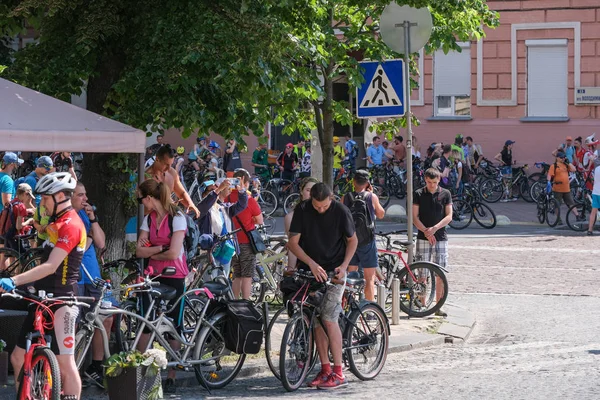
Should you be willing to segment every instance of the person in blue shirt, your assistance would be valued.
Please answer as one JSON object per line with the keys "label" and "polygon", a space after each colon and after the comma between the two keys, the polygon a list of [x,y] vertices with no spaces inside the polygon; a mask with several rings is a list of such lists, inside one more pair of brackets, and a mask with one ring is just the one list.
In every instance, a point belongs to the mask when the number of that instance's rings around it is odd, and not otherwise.
{"label": "person in blue shirt", "polygon": [[24,162],[14,152],[6,152],[3,158],[3,167],[0,171],[0,191],[1,195],[0,212],[4,209],[4,205],[10,202],[15,196],[16,186],[15,188],[14,182],[11,176],[15,169]]}
{"label": "person in blue shirt", "polygon": [[373,179],[378,179],[380,184],[383,184],[384,172],[382,168],[378,168],[383,165],[385,150],[382,145],[380,137],[376,136],[373,139],[373,143],[367,151],[367,156],[368,166],[372,171],[372,175]]}
{"label": "person in blue shirt", "polygon": [[[102,277],[97,257],[96,249],[102,250],[105,246],[105,234],[99,223],[93,207],[89,204],[85,187],[81,181],[78,181],[71,200],[73,208],[77,212],[83,223],[86,229],[87,237],[85,250],[80,271],[79,291],[78,296],[91,296],[101,302],[101,290],[97,288],[92,284],[92,280]],[[102,336],[100,332],[96,331],[92,340],[92,363],[86,371],[87,376],[100,386],[103,386],[103,370],[102,365],[104,358],[104,350]],[[113,317],[109,316],[103,320],[103,324],[106,331],[110,333],[113,322]],[[86,275],[83,266],[88,273]]]}
{"label": "person in blue shirt", "polygon": [[348,133],[345,137],[346,142],[345,143],[345,153],[353,171],[356,170],[356,158],[358,154],[358,149],[356,141],[352,139],[350,134]]}
{"label": "person in blue shirt", "polygon": [[[26,183],[30,185],[34,189],[35,189],[37,182],[44,176],[53,171],[54,167],[53,162],[51,158],[47,156],[43,156],[37,159],[36,169],[24,178],[19,178],[15,183],[15,187],[22,183]],[[35,202],[36,206],[39,206],[41,199],[41,195],[36,194]]]}
{"label": "person in blue shirt", "polygon": [[561,151],[565,153],[566,157],[569,161],[569,163],[573,163],[573,161],[575,153],[575,148],[573,144],[573,140],[571,136],[567,136],[564,143],[561,143],[556,150],[553,151],[552,154],[555,158],[557,154],[557,153]]}

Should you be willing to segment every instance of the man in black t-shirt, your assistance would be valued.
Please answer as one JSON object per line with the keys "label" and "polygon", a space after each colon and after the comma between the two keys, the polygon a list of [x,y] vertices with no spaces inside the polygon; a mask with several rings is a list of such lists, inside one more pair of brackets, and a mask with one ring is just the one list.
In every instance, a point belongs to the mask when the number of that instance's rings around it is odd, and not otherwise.
{"label": "man in black t-shirt", "polygon": [[55,172],[69,172],[74,179],[77,179],[74,169],[73,165],[73,161],[71,157],[71,152],[61,152],[54,154],[52,159],[55,170]]}
{"label": "man in black t-shirt", "polygon": [[283,169],[282,175],[282,179],[293,181],[294,180],[295,170],[298,164],[298,156],[293,151],[294,147],[292,143],[288,143],[284,152],[279,155],[277,162]]}
{"label": "man in black t-shirt", "polygon": [[[311,199],[303,202],[296,206],[290,228],[289,250],[298,257],[298,268],[311,271],[319,282],[327,281],[328,273],[335,273],[338,280],[345,279],[346,270],[356,250],[358,242],[352,217],[348,208],[339,202],[332,199],[331,189],[325,183],[316,183],[311,190]],[[325,325],[326,333],[320,325],[315,326],[315,338],[321,362],[321,370],[317,376],[309,385],[325,389],[332,389],[346,385],[347,381],[342,372],[342,337],[338,322],[344,288],[344,284],[336,284],[328,287],[320,306],[321,319]],[[332,369],[329,358],[329,349],[333,357],[334,364]]]}
{"label": "man in black t-shirt", "polygon": [[[437,264],[447,271],[448,253],[446,226],[452,221],[452,197],[449,191],[439,186],[441,174],[436,168],[431,168],[425,171],[425,178],[426,186],[415,191],[413,199],[413,207],[414,225],[418,228],[417,245],[417,253],[421,255],[423,261],[430,261]],[[438,301],[443,297],[443,292],[436,291],[436,301]],[[441,288],[443,287],[441,280],[436,276],[436,287]],[[441,309],[436,312],[436,315],[447,316]]]}

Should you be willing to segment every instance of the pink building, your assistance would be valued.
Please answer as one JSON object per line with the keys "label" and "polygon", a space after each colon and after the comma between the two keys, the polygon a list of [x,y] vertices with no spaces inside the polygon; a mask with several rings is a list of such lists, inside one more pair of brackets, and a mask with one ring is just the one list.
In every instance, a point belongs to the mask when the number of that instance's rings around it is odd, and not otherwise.
{"label": "pink building", "polygon": [[500,25],[496,30],[486,29],[487,36],[479,41],[461,43],[462,52],[455,52],[445,55],[441,51],[420,60],[419,89],[413,92],[413,111],[421,121],[421,125],[413,129],[423,151],[432,142],[450,143],[457,133],[473,137],[475,142],[481,144],[488,159],[498,154],[507,138],[516,141],[513,152],[518,164],[552,160],[551,153],[567,137],[588,136],[598,130],[600,95],[600,0],[512,0],[508,1],[488,1],[489,8],[500,12]]}

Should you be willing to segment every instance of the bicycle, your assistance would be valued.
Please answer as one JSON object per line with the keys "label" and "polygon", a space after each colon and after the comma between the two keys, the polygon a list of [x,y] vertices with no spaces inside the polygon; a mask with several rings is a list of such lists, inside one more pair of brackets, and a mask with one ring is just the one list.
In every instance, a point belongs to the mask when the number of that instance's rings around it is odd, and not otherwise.
{"label": "bicycle", "polygon": [[[344,365],[349,368],[354,375],[361,380],[370,380],[375,378],[382,370],[386,362],[389,337],[390,332],[387,317],[381,308],[375,303],[363,300],[359,303],[354,296],[347,296],[347,304],[342,304],[343,310],[338,320],[342,334],[342,353]],[[304,281],[301,288],[290,301],[293,309],[293,314],[286,326],[283,334],[279,356],[279,365],[281,382],[287,391],[295,391],[303,384],[316,359],[315,342],[313,331],[317,320],[325,330],[325,325],[321,319],[317,305],[322,301],[321,291],[322,285],[314,286],[315,279],[309,272],[297,271],[294,276]],[[369,358],[374,355],[374,362],[363,369]],[[364,280],[359,279],[350,282],[357,285],[364,284]],[[329,280],[325,285],[325,292],[331,284]]]}
{"label": "bicycle", "polygon": [[20,248],[24,251],[20,251],[4,247],[0,249],[0,277],[11,277],[27,271],[41,264],[44,251],[42,248],[30,248],[29,240],[36,238],[36,233],[30,233],[25,235],[18,235],[14,237],[20,242]]}
{"label": "bicycle", "polygon": [[538,200],[537,205],[537,216],[538,220],[542,225],[545,221],[550,227],[555,227],[560,220],[560,203],[554,197],[551,187],[547,181],[547,187],[542,194]]}
{"label": "bicycle", "polygon": [[[592,210],[592,206],[591,191],[588,189],[584,189],[584,201],[575,204],[570,207],[567,212],[566,219],[567,224],[569,227],[571,229],[578,232],[582,232],[588,230],[589,224],[589,218]],[[597,221],[597,217],[593,224],[595,225]]]}
{"label": "bicycle", "polygon": [[19,387],[16,399],[23,400],[52,399],[60,399],[61,393],[61,379],[58,361],[55,355],[51,350],[46,338],[46,330],[53,329],[54,314],[50,307],[58,305],[89,307],[94,298],[88,297],[76,297],[72,296],[51,298],[41,291],[39,296],[20,290],[16,289],[9,293],[3,293],[1,297],[11,297],[18,300],[26,300],[37,305],[34,320],[33,330],[27,334],[23,367],[18,376]]}
{"label": "bicycle", "polygon": [[469,183],[464,184],[462,195],[453,197],[453,210],[452,219],[449,225],[454,229],[461,230],[467,228],[471,223],[473,219],[482,227],[486,229],[493,229],[497,222],[495,214],[491,208],[479,200],[479,194]]}
{"label": "bicycle", "polygon": [[[257,254],[256,273],[253,283],[252,295],[250,300],[257,304],[266,301],[264,300],[282,302],[281,293],[279,289],[279,284],[283,276],[284,262],[287,256],[286,244],[288,239],[284,236],[275,237],[270,235],[267,231],[268,226],[263,225],[255,228],[260,232],[267,249],[264,253]],[[272,293],[272,298],[267,296],[267,292]]]}
{"label": "bicycle", "polygon": [[[391,290],[393,279],[397,277],[400,281],[399,303],[400,309],[410,317],[426,317],[438,311],[446,301],[448,293],[448,284],[443,267],[428,261],[415,261],[409,264],[404,260],[403,253],[408,253],[408,246],[413,246],[413,241],[392,240],[391,235],[407,234],[405,229],[385,233],[381,232],[377,233],[378,242],[379,264],[381,273],[380,281],[387,288],[386,313],[391,312],[392,295]],[[438,288],[438,284],[443,285]]]}
{"label": "bicycle", "polygon": [[526,173],[528,166],[526,163],[523,167],[513,167],[514,171],[511,178],[504,178],[500,177],[492,178],[488,178],[483,181],[480,186],[480,194],[482,199],[489,203],[494,203],[500,200],[503,196],[507,199],[512,196],[515,201],[520,195],[527,202],[533,202],[530,192],[530,189]]}

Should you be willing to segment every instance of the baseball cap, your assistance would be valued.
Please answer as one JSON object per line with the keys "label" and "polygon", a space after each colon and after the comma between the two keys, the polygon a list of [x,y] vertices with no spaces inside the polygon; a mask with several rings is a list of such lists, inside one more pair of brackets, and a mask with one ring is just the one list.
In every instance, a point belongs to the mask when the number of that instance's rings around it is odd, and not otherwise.
{"label": "baseball cap", "polygon": [[567,136],[566,139],[568,141],[572,141],[572,139],[573,141],[572,136]]}
{"label": "baseball cap", "polygon": [[516,142],[511,140],[507,140],[505,143],[505,147],[506,146],[516,143]]}
{"label": "baseball cap", "polygon": [[19,165],[20,165],[25,161],[22,159],[18,158],[18,156],[13,152],[6,152],[3,158],[4,163],[7,165],[12,163],[16,163]]}
{"label": "baseball cap", "polygon": [[39,158],[38,157],[37,163],[38,164],[36,164],[38,168],[44,168],[49,169],[53,167],[53,162],[51,158],[47,156],[43,156]]}
{"label": "baseball cap", "polygon": [[333,142],[339,142],[340,140],[338,136],[334,136],[333,138]]}
{"label": "baseball cap", "polygon": [[287,143],[286,146],[286,148],[293,148],[293,144],[291,143]]}
{"label": "baseball cap", "polygon": [[33,195],[33,191],[30,185],[26,183],[22,183],[18,185],[17,189],[17,193],[22,192],[24,192],[28,194],[33,198],[35,199],[35,196]]}

